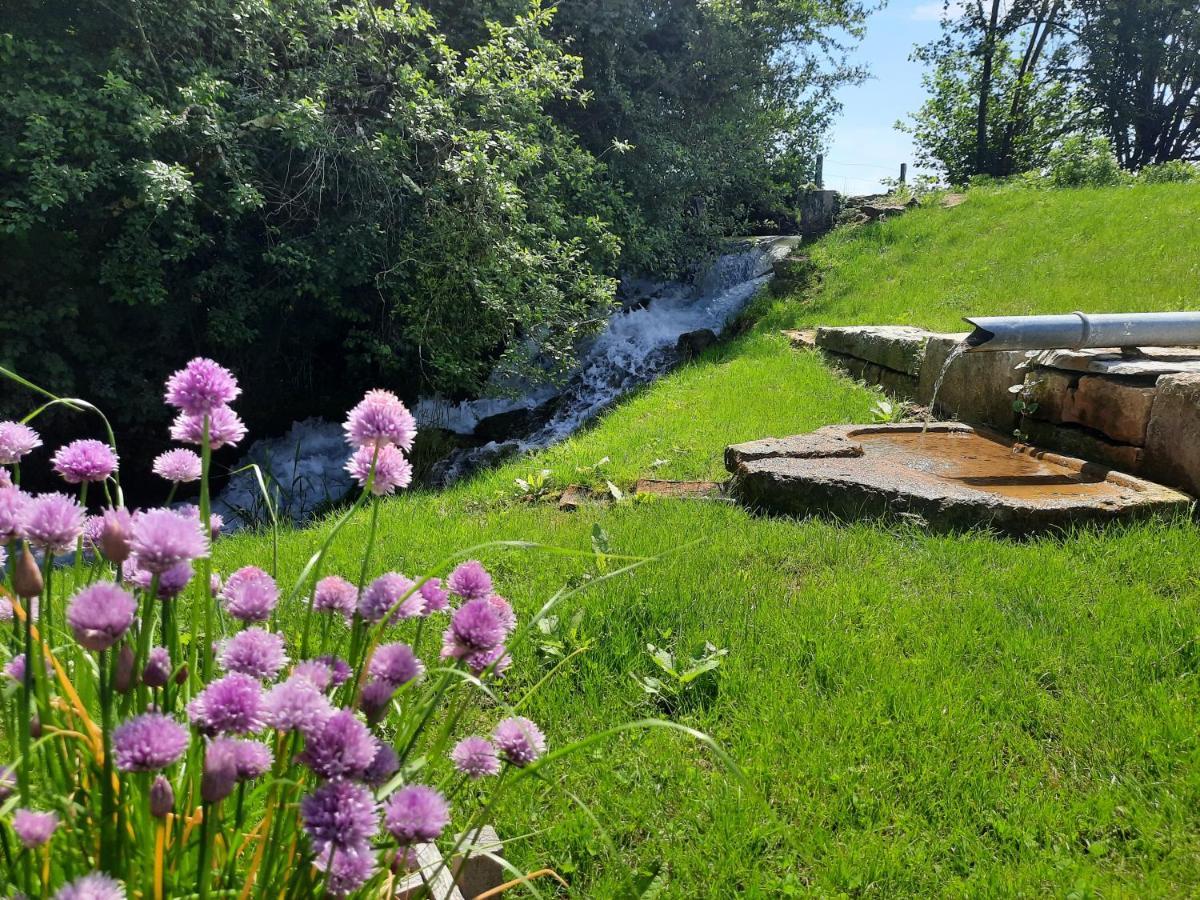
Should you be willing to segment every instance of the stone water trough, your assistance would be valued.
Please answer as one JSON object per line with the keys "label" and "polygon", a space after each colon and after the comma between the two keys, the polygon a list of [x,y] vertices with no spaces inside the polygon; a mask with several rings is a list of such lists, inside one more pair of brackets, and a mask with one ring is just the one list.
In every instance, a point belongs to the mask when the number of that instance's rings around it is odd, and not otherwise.
{"label": "stone water trough", "polygon": [[916,517],[932,530],[943,531],[985,527],[1013,535],[1190,510],[1192,498],[1175,490],[1078,459],[1058,455],[1017,444],[988,429],[956,423],[932,423],[926,429],[919,424],[829,426],[807,435],[759,440],[727,447],[725,465],[733,475],[730,491],[742,504],[761,511],[796,516],[823,514],[842,520],[883,516]]}

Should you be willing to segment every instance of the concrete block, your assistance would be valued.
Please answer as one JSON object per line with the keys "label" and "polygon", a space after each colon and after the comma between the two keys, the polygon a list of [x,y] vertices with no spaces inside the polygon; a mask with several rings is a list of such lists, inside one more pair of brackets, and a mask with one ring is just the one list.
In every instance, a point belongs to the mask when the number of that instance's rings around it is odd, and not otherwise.
{"label": "concrete block", "polygon": [[1191,374],[1164,375],[1157,380],[1156,392],[1146,436],[1144,470],[1149,477],[1186,491],[1193,495],[1200,495],[1200,375]]}
{"label": "concrete block", "polygon": [[[1016,426],[1017,420],[1009,387],[1024,382],[1025,372],[1017,368],[1027,359],[1022,351],[998,351],[994,352],[969,352],[958,355],[947,369],[938,393],[935,413],[952,417],[966,422],[987,424],[1007,434]],[[924,364],[921,369],[917,398],[921,404],[932,405],[935,385],[952,352],[965,339],[965,334],[933,334],[927,340]]]}
{"label": "concrete block", "polygon": [[914,377],[919,376],[925,356],[925,345],[931,334],[925,330],[906,326],[852,326],[848,327],[822,327],[817,330],[816,342],[818,347],[829,352],[858,359]]}
{"label": "concrete block", "polygon": [[1155,393],[1155,388],[1121,379],[1042,369],[1037,369],[1028,375],[1026,381],[1029,395],[1038,405],[1033,417],[1047,422],[1078,425],[1098,432],[1113,442],[1138,446],[1144,445]]}

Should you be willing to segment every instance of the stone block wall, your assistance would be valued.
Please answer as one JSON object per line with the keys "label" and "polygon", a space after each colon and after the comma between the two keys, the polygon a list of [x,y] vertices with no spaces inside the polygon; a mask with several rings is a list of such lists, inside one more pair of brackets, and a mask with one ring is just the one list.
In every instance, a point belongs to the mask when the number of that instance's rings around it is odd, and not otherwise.
{"label": "stone block wall", "polygon": [[[1008,434],[1018,429],[1032,444],[1099,463],[1200,496],[1200,351],[1170,350],[1152,351],[1130,358],[1116,351],[1054,351],[1031,359],[1022,351],[952,353],[966,334],[939,334],[904,326],[861,326],[817,329],[816,346],[852,376],[935,410],[935,416],[986,425]],[[1021,416],[1013,408],[1018,395],[1030,411]],[[1010,389],[1024,385],[1019,395]],[[940,376],[942,383],[933,397]]]}

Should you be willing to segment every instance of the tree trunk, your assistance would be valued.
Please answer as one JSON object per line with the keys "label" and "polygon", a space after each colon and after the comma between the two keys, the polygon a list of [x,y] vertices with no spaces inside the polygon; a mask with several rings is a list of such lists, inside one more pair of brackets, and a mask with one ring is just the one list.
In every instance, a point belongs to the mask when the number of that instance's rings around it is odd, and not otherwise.
{"label": "tree trunk", "polygon": [[988,111],[993,73],[994,56],[996,48],[996,36],[1001,0],[992,0],[990,20],[984,39],[982,50],[983,56],[976,124],[976,154],[975,167],[978,174],[989,174],[988,129]]}

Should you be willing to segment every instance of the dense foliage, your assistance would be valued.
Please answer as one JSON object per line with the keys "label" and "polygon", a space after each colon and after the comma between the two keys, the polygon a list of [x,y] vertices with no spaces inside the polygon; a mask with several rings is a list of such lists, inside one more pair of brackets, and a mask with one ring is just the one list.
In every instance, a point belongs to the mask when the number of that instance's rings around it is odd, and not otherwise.
{"label": "dense foliage", "polygon": [[1075,0],[973,0],[960,6],[946,3],[940,38],[915,50],[914,57],[928,66],[924,80],[930,97],[904,128],[914,135],[922,162],[939,168],[956,184],[978,175],[1002,177],[1042,167],[1060,144],[1069,144],[1072,156],[1098,136],[1110,143],[1120,165],[1127,170],[1200,157],[1200,8],[1191,0]]}
{"label": "dense foliage", "polygon": [[85,394],[122,411],[118,429],[161,424],[151,374],[199,352],[231,360],[252,388],[247,420],[264,432],[311,414],[335,412],[369,379],[417,390],[470,394],[498,370],[563,371],[580,336],[603,319],[621,269],[674,272],[713,249],[717,240],[796,185],[832,109],[829,88],[850,73],[828,35],[840,25],[854,32],[864,15],[859,3],[836,0],[734,4],[696,2],[571,4],[557,15],[536,2],[381,4],[368,0],[143,0],[6,3],[0,40],[0,271],[0,361],[63,394]]}

